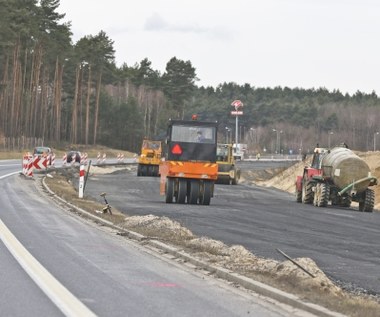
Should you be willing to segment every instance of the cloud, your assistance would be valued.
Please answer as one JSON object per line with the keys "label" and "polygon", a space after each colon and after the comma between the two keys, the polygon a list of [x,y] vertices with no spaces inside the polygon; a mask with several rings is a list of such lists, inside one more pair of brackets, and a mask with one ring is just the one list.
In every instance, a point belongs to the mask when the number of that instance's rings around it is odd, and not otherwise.
{"label": "cloud", "polygon": [[159,31],[168,29],[169,27],[168,23],[158,14],[157,13],[153,13],[153,15],[147,19],[144,26],[144,30],[151,31]]}
{"label": "cloud", "polygon": [[189,24],[171,24],[168,22],[157,13],[153,13],[146,21],[144,25],[144,31],[151,31],[156,32],[163,31],[175,33],[179,33],[194,34],[198,35],[203,34],[210,37],[222,39],[231,38],[231,35],[229,31],[223,28],[219,27],[202,27],[195,23],[193,24],[187,23]]}

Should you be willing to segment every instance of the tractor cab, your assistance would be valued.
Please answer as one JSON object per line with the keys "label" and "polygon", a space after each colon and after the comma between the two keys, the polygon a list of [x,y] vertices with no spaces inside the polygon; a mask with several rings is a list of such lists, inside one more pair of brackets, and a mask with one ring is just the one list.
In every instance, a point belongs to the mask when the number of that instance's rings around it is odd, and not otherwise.
{"label": "tractor cab", "polygon": [[325,148],[319,148],[319,147],[314,149],[313,159],[312,162],[311,167],[315,169],[321,169],[322,160],[325,155],[329,153],[329,150]]}

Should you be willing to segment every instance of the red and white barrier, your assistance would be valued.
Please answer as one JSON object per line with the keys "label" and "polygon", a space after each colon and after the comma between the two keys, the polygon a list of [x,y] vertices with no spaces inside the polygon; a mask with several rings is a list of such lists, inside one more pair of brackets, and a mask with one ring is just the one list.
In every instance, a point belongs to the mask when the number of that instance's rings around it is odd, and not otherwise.
{"label": "red and white barrier", "polygon": [[123,163],[124,161],[124,154],[120,153],[118,153],[117,158],[118,163]]}
{"label": "red and white barrier", "polygon": [[106,153],[104,153],[102,157],[102,164],[105,164],[106,162]]}
{"label": "red and white barrier", "polygon": [[24,155],[23,160],[23,174],[28,177],[33,177],[33,170],[35,169],[40,170],[45,169],[46,171],[48,164],[48,158],[29,155]]}
{"label": "red and white barrier", "polygon": [[97,159],[97,164],[100,164],[101,160],[101,156],[100,152],[98,152]]}
{"label": "red and white barrier", "polygon": [[30,177],[33,177],[33,156],[29,154],[25,154],[23,158],[23,169],[22,171],[23,175]]}
{"label": "red and white barrier", "polygon": [[51,154],[51,161],[50,165],[53,166],[55,166],[55,154],[53,154],[55,153]]}
{"label": "red and white barrier", "polygon": [[87,165],[88,157],[87,153],[84,153],[81,155],[81,159],[80,163],[86,165]]}
{"label": "red and white barrier", "polygon": [[84,190],[84,178],[85,174],[84,165],[80,165],[79,183],[79,198],[83,198]]}
{"label": "red and white barrier", "polygon": [[47,169],[48,161],[49,160],[45,157],[41,157],[35,156],[33,159],[33,167],[36,169]]}
{"label": "red and white barrier", "polygon": [[64,154],[62,161],[63,161],[63,165],[66,165],[67,163],[67,154]]}

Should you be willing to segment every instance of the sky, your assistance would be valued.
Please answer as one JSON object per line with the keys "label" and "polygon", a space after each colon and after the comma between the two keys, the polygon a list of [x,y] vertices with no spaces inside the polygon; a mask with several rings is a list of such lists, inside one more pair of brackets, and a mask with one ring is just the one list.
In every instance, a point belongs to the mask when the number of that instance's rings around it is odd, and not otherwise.
{"label": "sky", "polygon": [[358,91],[369,93],[373,91],[380,95],[380,1],[374,0],[196,0],[61,0],[58,12],[67,14],[63,21],[71,21],[74,43],[86,35],[97,35],[102,29],[114,43],[116,64],[120,66],[124,63],[131,67],[147,58],[152,64],[152,68],[164,73],[167,62],[173,57],[185,61],[189,61],[196,70],[198,86],[217,86],[225,82],[233,82],[239,85],[249,84],[255,87],[297,87],[306,89],[323,87],[329,90],[339,89],[343,93],[353,94]]}

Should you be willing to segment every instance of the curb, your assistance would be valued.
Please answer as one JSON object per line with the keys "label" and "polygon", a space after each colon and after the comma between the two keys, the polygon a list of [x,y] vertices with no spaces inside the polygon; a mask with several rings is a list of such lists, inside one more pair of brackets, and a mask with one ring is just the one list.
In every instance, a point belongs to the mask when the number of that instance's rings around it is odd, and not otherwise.
{"label": "curb", "polygon": [[186,253],[176,248],[155,240],[151,240],[142,235],[117,226],[111,222],[88,212],[68,202],[53,192],[47,185],[45,181],[46,176],[42,178],[42,186],[55,198],[74,209],[79,213],[93,220],[123,233],[123,235],[129,238],[140,242],[144,240],[144,244],[154,247],[203,269],[211,273],[217,277],[233,283],[239,284],[245,288],[263,296],[271,298],[279,302],[321,317],[347,317],[346,315],[336,312],[331,311],[324,307],[316,304],[305,302],[295,295],[290,294],[260,282],[222,268],[214,266],[197,259]]}

